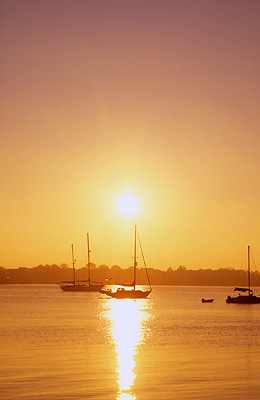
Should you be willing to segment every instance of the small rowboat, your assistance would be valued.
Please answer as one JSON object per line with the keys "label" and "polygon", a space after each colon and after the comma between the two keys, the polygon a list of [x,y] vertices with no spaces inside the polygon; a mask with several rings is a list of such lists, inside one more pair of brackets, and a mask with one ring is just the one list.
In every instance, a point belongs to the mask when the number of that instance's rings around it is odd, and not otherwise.
{"label": "small rowboat", "polygon": [[206,299],[202,298],[202,303],[211,303],[215,300],[213,299]]}

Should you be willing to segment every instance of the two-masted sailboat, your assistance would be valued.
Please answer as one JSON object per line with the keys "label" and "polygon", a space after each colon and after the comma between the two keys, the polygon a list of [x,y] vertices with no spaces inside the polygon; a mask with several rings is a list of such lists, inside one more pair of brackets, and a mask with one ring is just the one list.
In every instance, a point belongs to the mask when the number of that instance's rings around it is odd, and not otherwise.
{"label": "two-masted sailboat", "polygon": [[[135,224],[134,252],[134,278],[133,282],[129,285],[123,284],[125,285],[120,285],[115,292],[109,289],[101,289],[100,292],[105,294],[112,298],[121,299],[138,299],[145,298],[150,294],[152,290],[150,281],[144,257],[140,240],[139,235],[138,236],[140,248],[142,255],[145,268],[149,285],[149,290],[145,291],[140,290],[136,288],[136,280],[137,260],[137,229]],[[131,289],[125,288],[126,287],[131,287]]]}
{"label": "two-masted sailboat", "polygon": [[87,239],[88,261],[88,280],[84,281],[77,281],[76,278],[75,264],[76,260],[75,261],[74,255],[73,244],[71,245],[72,249],[72,254],[73,276],[73,281],[62,281],[60,286],[63,291],[69,291],[92,292],[98,292],[102,289],[104,285],[103,284],[91,281],[90,264],[90,253],[91,251],[89,247],[89,234],[87,234]]}
{"label": "two-masted sailboat", "polygon": [[244,295],[240,294],[236,297],[227,296],[226,303],[250,304],[256,304],[260,303],[260,297],[254,295],[252,290],[251,288],[251,284],[250,259],[250,246],[248,246],[248,287],[244,288],[240,287],[237,287],[233,290],[244,293],[248,293]]}

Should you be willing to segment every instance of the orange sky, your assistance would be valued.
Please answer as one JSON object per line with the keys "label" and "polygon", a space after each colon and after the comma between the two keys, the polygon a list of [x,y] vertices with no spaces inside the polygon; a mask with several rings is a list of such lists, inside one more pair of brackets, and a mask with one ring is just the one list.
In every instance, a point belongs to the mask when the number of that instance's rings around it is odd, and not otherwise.
{"label": "orange sky", "polygon": [[[92,263],[128,267],[132,264],[133,224],[138,225],[148,266],[162,269],[183,265],[190,268],[246,267],[247,245],[251,245],[256,262],[260,263],[260,193],[259,74],[260,2],[252,0],[181,0],[119,0],[113,1],[1,0],[0,5],[1,88],[0,93],[1,118],[0,122],[1,140],[0,154],[1,176],[0,214],[1,220],[0,240],[1,246],[0,265],[7,268],[32,267],[41,264],[70,263],[70,246],[73,242],[78,268],[86,263],[86,232],[90,234]],[[124,193],[130,193],[139,200],[139,212],[126,219],[116,208],[117,199]]]}

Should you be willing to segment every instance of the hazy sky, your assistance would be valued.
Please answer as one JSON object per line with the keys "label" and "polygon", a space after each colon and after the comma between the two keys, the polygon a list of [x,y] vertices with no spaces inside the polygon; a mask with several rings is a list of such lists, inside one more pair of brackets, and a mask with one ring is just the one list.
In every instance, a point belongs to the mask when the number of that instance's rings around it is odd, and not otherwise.
{"label": "hazy sky", "polygon": [[[260,89],[260,0],[0,0],[0,76],[1,137],[0,156],[1,178],[0,215],[0,265],[7,268],[32,267],[39,264],[70,263],[70,246],[73,242],[78,268],[86,264],[86,232],[90,233],[91,261],[98,265],[102,264],[129,267],[132,263],[134,224],[138,226],[148,266],[162,269],[184,267],[190,268],[246,267],[247,245],[251,245],[256,264],[260,264],[260,142],[259,119]],[[139,212],[128,219],[116,207],[118,198],[125,193],[133,194],[139,203]]]}

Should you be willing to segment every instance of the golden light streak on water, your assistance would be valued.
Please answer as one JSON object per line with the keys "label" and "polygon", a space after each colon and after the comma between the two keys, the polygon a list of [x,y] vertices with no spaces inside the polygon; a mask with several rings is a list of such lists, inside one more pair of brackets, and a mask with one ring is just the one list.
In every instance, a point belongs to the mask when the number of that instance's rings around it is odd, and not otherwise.
{"label": "golden light streak on water", "polygon": [[143,339],[143,333],[142,324],[146,317],[146,313],[143,309],[143,300],[135,300],[125,299],[123,300],[111,299],[110,304],[110,317],[112,324],[112,328],[113,342],[114,340],[117,359],[117,368],[119,391],[117,400],[135,400],[136,398],[132,390],[136,376],[135,369],[137,349]]}

